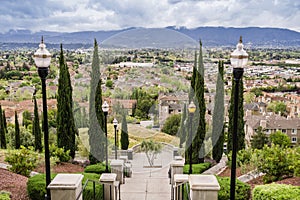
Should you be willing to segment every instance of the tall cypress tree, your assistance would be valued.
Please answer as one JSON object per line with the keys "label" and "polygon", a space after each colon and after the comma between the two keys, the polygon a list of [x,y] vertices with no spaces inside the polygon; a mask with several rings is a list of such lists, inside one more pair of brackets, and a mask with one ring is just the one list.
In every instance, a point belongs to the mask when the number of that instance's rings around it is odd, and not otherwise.
{"label": "tall cypress tree", "polygon": [[212,136],[213,154],[213,158],[217,163],[221,160],[223,152],[224,136],[224,74],[224,66],[223,61],[219,61],[218,70],[217,82],[216,87],[216,93],[215,98],[213,115],[212,132]]}
{"label": "tall cypress tree", "polygon": [[129,145],[128,130],[126,118],[126,114],[124,112],[123,115],[122,120],[121,135],[121,149],[123,150],[127,150]]}
{"label": "tall cypress tree", "polygon": [[196,128],[197,126],[196,134],[192,142],[193,153],[192,156],[192,163],[200,163],[204,162],[204,142],[206,131],[206,127],[205,116],[206,108],[204,96],[204,67],[202,49],[202,43],[200,39],[200,47],[198,59],[198,64],[195,82],[195,98],[196,112],[193,121],[195,122],[196,120]]}
{"label": "tall cypress tree", "polygon": [[[241,78],[240,81],[239,86],[239,90],[238,115],[237,134],[238,138],[237,147],[237,151],[241,150],[245,148],[245,143],[244,120],[243,94],[243,78]],[[233,126],[234,106],[235,83],[235,82],[236,81],[232,80],[232,86],[230,102],[229,114],[228,133],[228,139],[227,146],[228,152],[232,150],[232,142]]]}
{"label": "tall cypress tree", "polygon": [[90,87],[89,108],[89,131],[88,129],[89,138],[90,152],[89,157],[90,163],[94,164],[98,161],[102,162],[105,158],[105,132],[104,134],[105,127],[104,114],[101,107],[102,105],[102,92],[101,87],[100,68],[100,64],[98,52],[98,45],[96,39],[94,41],[94,48],[92,64],[92,70],[90,75],[91,77]]}
{"label": "tall cypress tree", "polygon": [[15,110],[15,149],[20,149],[20,142],[21,144],[20,137],[20,130],[19,125],[17,112]]}
{"label": "tall cypress tree", "polygon": [[33,130],[33,134],[35,138],[35,150],[38,151],[42,151],[42,140],[40,124],[39,120],[38,109],[36,98],[34,95],[33,99],[34,97],[34,113],[33,128],[32,126]]}
{"label": "tall cypress tree", "polygon": [[58,82],[57,108],[57,144],[59,148],[64,148],[65,151],[70,150],[70,155],[73,159],[75,156],[76,145],[75,140],[77,134],[78,136],[78,131],[75,126],[75,122],[73,114],[72,88],[71,84],[70,75],[68,69],[68,67],[65,62],[62,45],[61,43],[61,49],[59,61],[59,68],[60,72]]}
{"label": "tall cypress tree", "polygon": [[186,137],[187,133],[186,135],[187,129],[186,130],[187,122],[186,124],[187,118],[187,111],[186,104],[184,104],[183,112],[181,118],[179,133],[180,143],[180,147],[181,149],[182,145],[186,140]]}
{"label": "tall cypress tree", "polygon": [[3,110],[3,117],[2,115],[3,119],[3,123],[5,132],[7,133],[7,124],[6,119],[5,110]]}
{"label": "tall cypress tree", "polygon": [[1,147],[2,149],[6,149],[7,147],[6,143],[5,128],[3,117],[3,113],[1,105],[0,106],[0,139]]}

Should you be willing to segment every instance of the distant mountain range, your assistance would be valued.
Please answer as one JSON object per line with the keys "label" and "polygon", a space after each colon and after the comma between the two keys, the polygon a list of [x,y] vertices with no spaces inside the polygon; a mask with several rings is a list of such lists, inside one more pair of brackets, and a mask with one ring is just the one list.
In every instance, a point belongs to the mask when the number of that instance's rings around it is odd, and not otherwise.
{"label": "distant mountain range", "polygon": [[271,28],[247,27],[249,28],[201,27],[190,29],[183,27],[179,27],[179,28],[171,26],[172,27],[160,28],[132,28],[110,31],[89,31],[65,33],[42,31],[33,33],[28,30],[12,30],[6,33],[0,34],[0,49],[28,47],[26,48],[36,48],[36,44],[40,41],[41,36],[44,36],[48,48],[57,48],[60,43],[64,44],[64,47],[69,48],[85,48],[92,47],[94,38],[104,47],[142,48],[183,48],[196,47],[198,43],[199,39],[201,39],[204,46],[214,47],[223,46],[234,46],[238,41],[241,34],[244,42],[248,47],[266,47],[277,48],[300,47],[300,33],[289,29]]}

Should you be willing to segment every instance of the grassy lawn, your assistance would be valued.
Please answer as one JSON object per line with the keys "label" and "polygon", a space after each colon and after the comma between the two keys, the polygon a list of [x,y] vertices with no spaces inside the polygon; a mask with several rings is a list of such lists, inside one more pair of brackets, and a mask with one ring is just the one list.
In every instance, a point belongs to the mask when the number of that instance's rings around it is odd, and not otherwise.
{"label": "grassy lawn", "polygon": [[[144,140],[147,139],[151,139],[158,142],[163,142],[178,146],[179,142],[179,138],[160,132],[145,128],[139,125],[135,124],[128,124],[129,140],[129,148],[130,148],[135,145],[140,143]],[[88,128],[81,128],[80,130],[79,128],[79,133],[80,139],[83,145],[88,149],[89,149],[88,135]],[[108,124],[108,137],[111,143],[114,144],[114,129],[113,124]],[[120,139],[121,130],[119,130],[118,134]]]}

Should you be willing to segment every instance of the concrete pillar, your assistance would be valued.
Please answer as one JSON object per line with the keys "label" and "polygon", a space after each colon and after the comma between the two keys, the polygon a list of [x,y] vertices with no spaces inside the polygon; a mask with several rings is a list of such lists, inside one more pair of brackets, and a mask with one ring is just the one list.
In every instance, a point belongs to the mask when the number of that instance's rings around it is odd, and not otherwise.
{"label": "concrete pillar", "polygon": [[121,156],[120,155],[119,160],[123,160],[125,164],[128,160],[128,156]]}
{"label": "concrete pillar", "polygon": [[174,200],[180,200],[184,199],[182,197],[184,193],[183,188],[184,190],[184,185],[189,179],[189,175],[187,174],[175,174],[174,177]]}
{"label": "concrete pillar", "polygon": [[127,152],[128,160],[133,160],[133,149],[128,149]]}
{"label": "concrete pillar", "polygon": [[116,178],[117,178],[117,174],[113,173],[102,173],[100,177],[100,183],[103,184],[104,188],[104,200],[116,200],[115,184]]}
{"label": "concrete pillar", "polygon": [[51,199],[60,200],[76,200],[79,195],[81,195],[80,196],[79,200],[82,200],[82,193],[80,194],[82,190],[82,183],[83,175],[79,174],[57,174],[56,176],[51,182],[48,186],[48,189],[50,189],[51,195]]}
{"label": "concrete pillar", "polygon": [[112,160],[110,164],[111,166],[111,172],[117,174],[117,176],[116,180],[120,182],[122,185],[124,182],[124,178],[123,174],[124,168],[123,170],[124,165],[124,161],[122,160]]}
{"label": "concrete pillar", "polygon": [[190,192],[191,200],[207,199],[212,200],[217,200],[218,198],[218,192],[220,189],[219,183],[214,175],[190,175],[189,178]]}
{"label": "concrete pillar", "polygon": [[170,175],[171,181],[170,179],[171,185],[171,199],[174,199],[174,187],[173,189],[174,183],[174,175],[177,174],[183,174],[184,159],[183,161],[183,159],[179,160],[181,159],[177,160],[173,160],[170,165],[171,171],[170,170],[171,175],[170,173],[171,177]]}

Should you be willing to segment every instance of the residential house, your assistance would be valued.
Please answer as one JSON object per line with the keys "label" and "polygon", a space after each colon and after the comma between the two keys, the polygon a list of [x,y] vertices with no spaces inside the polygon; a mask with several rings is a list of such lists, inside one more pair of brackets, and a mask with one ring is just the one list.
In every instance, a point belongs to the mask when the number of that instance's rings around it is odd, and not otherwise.
{"label": "residential house", "polygon": [[293,145],[300,144],[300,119],[298,118],[293,118],[287,117],[289,118],[282,117],[274,114],[270,116],[268,115],[249,115],[245,117],[245,138],[248,145],[250,145],[251,140],[254,135],[255,135],[258,128],[260,126],[262,127],[268,137],[271,133],[277,132],[275,131],[280,131],[288,135],[291,141],[292,146]]}
{"label": "residential house", "polygon": [[159,102],[158,106],[159,114],[159,122],[160,128],[162,128],[166,120],[170,115],[174,114],[178,114],[182,113],[183,107],[184,109],[184,104],[188,105],[188,96],[187,94],[177,95],[174,94],[170,95],[160,94],[158,98],[158,102]]}

